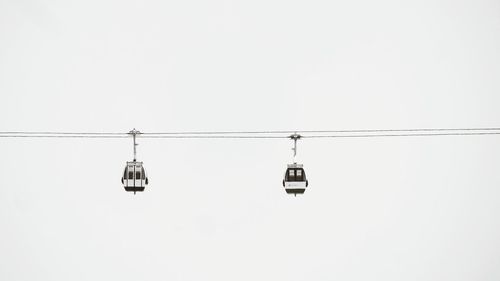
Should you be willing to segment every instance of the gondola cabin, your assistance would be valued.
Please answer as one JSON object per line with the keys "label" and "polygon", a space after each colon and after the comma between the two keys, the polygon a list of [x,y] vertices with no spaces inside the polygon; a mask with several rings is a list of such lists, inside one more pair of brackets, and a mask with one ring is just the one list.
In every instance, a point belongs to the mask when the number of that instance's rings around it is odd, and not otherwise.
{"label": "gondola cabin", "polygon": [[127,164],[124,171],[123,176],[121,181],[124,186],[125,190],[129,192],[140,192],[144,191],[145,187],[148,183],[148,178],[144,168],[142,162],[132,161],[134,162],[127,162]]}
{"label": "gondola cabin", "polygon": [[283,185],[287,193],[296,195],[299,194],[304,194],[305,190],[308,185],[308,181],[306,177],[304,169],[302,164],[295,163],[287,165],[287,169],[284,176]]}

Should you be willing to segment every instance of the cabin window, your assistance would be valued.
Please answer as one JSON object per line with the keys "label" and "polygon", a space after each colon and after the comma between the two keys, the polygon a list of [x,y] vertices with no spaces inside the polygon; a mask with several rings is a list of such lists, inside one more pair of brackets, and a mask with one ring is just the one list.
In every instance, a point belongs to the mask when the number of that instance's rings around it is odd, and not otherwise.
{"label": "cabin window", "polygon": [[134,177],[133,172],[134,171],[129,171],[128,175],[128,179],[133,179],[133,175]]}
{"label": "cabin window", "polygon": [[302,181],[303,179],[303,175],[302,170],[298,169],[297,171],[296,169],[296,177],[297,181]]}
{"label": "cabin window", "polygon": [[295,181],[295,170],[291,169],[288,171],[288,181]]}
{"label": "cabin window", "polygon": [[136,173],[136,180],[140,180],[141,178],[141,173],[142,172],[138,171]]}

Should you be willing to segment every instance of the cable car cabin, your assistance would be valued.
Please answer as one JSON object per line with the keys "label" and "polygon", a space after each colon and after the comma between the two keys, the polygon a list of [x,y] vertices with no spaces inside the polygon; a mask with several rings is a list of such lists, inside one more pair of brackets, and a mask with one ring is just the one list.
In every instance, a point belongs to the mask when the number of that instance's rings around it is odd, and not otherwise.
{"label": "cable car cabin", "polygon": [[142,162],[132,161],[134,162],[127,162],[122,179],[122,183],[126,191],[133,192],[140,192],[144,191],[145,187],[148,183],[148,178],[144,169]]}
{"label": "cable car cabin", "polygon": [[283,182],[283,186],[285,187],[287,194],[294,194],[295,196],[298,194],[304,194],[305,190],[308,185],[308,181],[306,178],[305,172],[302,164],[298,164],[294,163],[295,164],[289,164],[286,171]]}

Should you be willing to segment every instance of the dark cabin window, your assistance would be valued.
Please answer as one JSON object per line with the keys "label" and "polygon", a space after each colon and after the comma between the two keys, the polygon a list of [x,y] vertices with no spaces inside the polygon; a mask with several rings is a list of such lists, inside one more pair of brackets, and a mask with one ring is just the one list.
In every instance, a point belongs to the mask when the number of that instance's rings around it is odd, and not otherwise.
{"label": "dark cabin window", "polygon": [[295,181],[295,170],[293,169],[289,169],[288,174],[288,181]]}
{"label": "dark cabin window", "polygon": [[143,181],[145,178],[145,173],[144,168],[141,168],[142,176]]}
{"label": "dark cabin window", "polygon": [[133,179],[133,171],[129,171],[128,176],[129,179]]}
{"label": "dark cabin window", "polygon": [[301,169],[297,169],[296,172],[296,180],[299,181],[303,181],[303,171]]}
{"label": "dark cabin window", "polygon": [[136,173],[136,180],[140,180],[141,178],[141,173],[142,172],[138,171]]}

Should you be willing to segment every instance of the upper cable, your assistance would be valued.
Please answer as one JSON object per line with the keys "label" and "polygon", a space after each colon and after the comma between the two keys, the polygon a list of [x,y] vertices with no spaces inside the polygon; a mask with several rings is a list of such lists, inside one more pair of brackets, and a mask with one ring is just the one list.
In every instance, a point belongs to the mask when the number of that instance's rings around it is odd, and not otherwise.
{"label": "upper cable", "polygon": [[[138,138],[148,139],[289,139],[291,134],[299,134],[304,138],[360,138],[383,137],[409,137],[432,136],[459,136],[500,135],[500,127],[482,127],[474,128],[471,127],[467,128],[426,128],[404,129],[367,129],[345,130],[278,130],[256,131],[189,131],[167,132],[145,132],[137,135]],[[131,137],[129,132],[84,132],[30,131],[0,131],[0,138],[127,138]]]}

